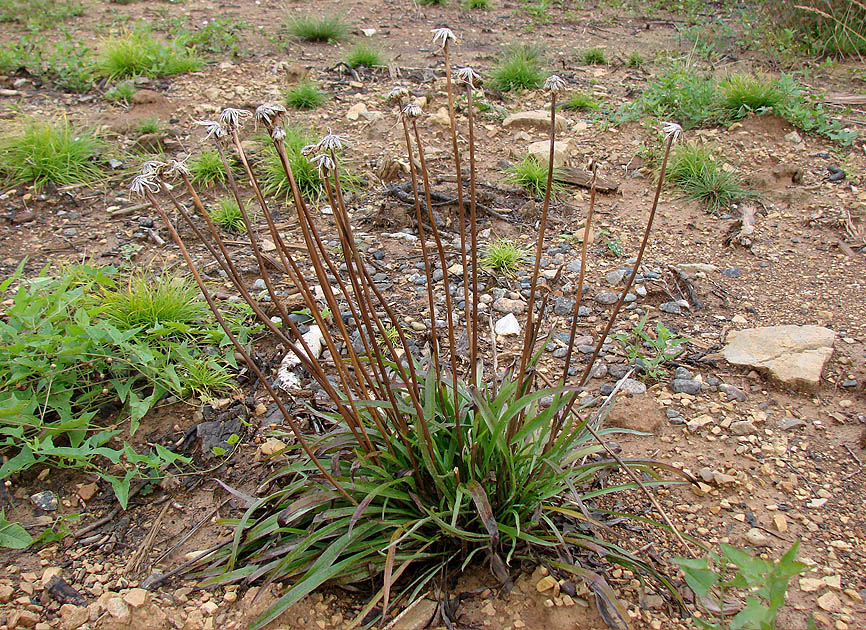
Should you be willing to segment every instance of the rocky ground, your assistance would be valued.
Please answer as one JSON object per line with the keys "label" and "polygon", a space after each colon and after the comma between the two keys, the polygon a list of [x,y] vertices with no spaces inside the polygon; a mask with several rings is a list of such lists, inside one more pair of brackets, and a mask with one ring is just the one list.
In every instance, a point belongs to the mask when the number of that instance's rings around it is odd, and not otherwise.
{"label": "rocky ground", "polygon": [[[866,360],[866,156],[862,139],[845,151],[771,116],[752,116],[727,128],[690,131],[715,145],[730,165],[745,173],[761,192],[754,230],[747,242],[725,243],[740,224],[736,208],[717,217],[665,188],[646,257],[615,331],[628,332],[648,311],[649,319],[688,339],[687,351],[658,383],[628,379],[607,422],[652,435],[616,437],[624,456],[652,456],[690,472],[700,483],[656,490],[661,503],[682,530],[709,544],[728,542],[776,558],[797,539],[810,571],[793,582],[778,628],[805,628],[810,614],[818,628],[866,628],[864,447]],[[339,46],[286,43],[277,26],[285,13],[303,13],[308,4],[247,3],[224,5],[193,0],[176,6],[92,4],[71,24],[82,39],[97,40],[99,27],[125,16],[158,24],[164,13],[195,23],[215,14],[246,20],[243,57],[218,59],[200,73],[145,83],[127,109],[38,86],[25,76],[1,77],[0,116],[62,113],[107,130],[121,148],[141,147],[135,123],[157,115],[172,126],[160,140],[174,152],[194,151],[202,135],[190,123],[225,106],[250,107],[277,99],[299,75],[310,74],[332,95],[328,104],[312,113],[290,112],[291,122],[340,133],[350,141],[347,156],[367,182],[349,202],[363,250],[371,254],[407,330],[426,331],[424,281],[410,207],[386,188],[407,181],[401,129],[384,96],[395,83],[407,86],[427,114],[421,122],[437,192],[453,191],[441,57],[429,41],[430,29],[448,24],[458,33],[457,62],[488,70],[503,43],[527,38],[544,46],[548,64],[575,87],[593,92],[614,108],[639,92],[657,69],[630,70],[621,62],[634,50],[650,58],[690,52],[676,28],[682,18],[600,6],[587,10],[552,8],[552,23],[538,27],[516,3],[502,2],[489,12],[467,12],[453,6],[418,8],[406,2],[357,2],[346,10],[357,28],[374,29],[370,39],[389,53],[391,66],[350,77],[333,69],[345,50]],[[284,444],[263,392],[201,408],[178,405],[145,418],[142,441],[177,442],[195,423],[249,421],[251,429],[231,460],[215,469],[132,498],[126,512],[118,511],[110,488],[70,471],[36,471],[8,485],[2,497],[7,517],[35,526],[61,514],[81,512],[76,534],[35,551],[0,553],[0,629],[241,628],[274,601],[279,589],[201,589],[195,579],[171,580],[145,591],[154,579],[230,534],[217,519],[242,513],[241,503],[212,482],[213,475],[248,493],[279,463],[267,458]],[[554,379],[561,371],[571,309],[581,308],[577,355],[587,362],[637,249],[652,197],[654,176],[641,157],[655,132],[638,124],[610,127],[601,116],[568,112],[562,136],[566,163],[579,168],[594,159],[614,189],[598,197],[583,302],[573,300],[580,265],[578,240],[590,193],[571,186],[555,205],[541,271],[550,278],[561,270],[548,323],[555,329],[539,370]],[[149,208],[130,198],[126,188],[131,158],[122,157],[115,177],[94,189],[71,188],[34,193],[23,187],[3,191],[0,258],[4,278],[28,255],[27,272],[35,273],[48,262],[89,259],[118,264],[133,244],[135,265],[178,264],[179,254]],[[520,566],[514,592],[500,594],[482,566],[459,580],[461,628],[605,628],[586,589],[551,577],[543,566]],[[547,137],[544,125],[483,117],[477,130],[483,202],[498,214],[483,216],[482,242],[501,235],[529,242],[541,205],[503,182],[502,166]],[[268,628],[344,628],[364,601],[327,588],[303,601]],[[607,577],[628,605],[635,628],[687,627],[669,601],[620,568]],[[494,322],[524,319],[527,269],[512,277],[486,276],[482,307]],[[797,61],[807,84],[834,93],[864,93],[866,86],[850,79],[851,65]],[[610,340],[594,370],[588,391],[606,393],[629,371],[622,345]],[[742,47],[708,61],[729,70],[776,71],[779,63],[762,52]],[[490,99],[509,114],[544,110],[541,93]],[[661,559],[678,552],[675,540],[636,530],[635,547],[646,545]],[[390,628],[422,628],[432,616],[435,602],[425,598]],[[574,50],[603,45],[615,61],[608,66],[580,66]],[[259,275],[248,249],[240,242],[229,246],[252,287]],[[497,342],[500,366],[514,356],[519,339],[500,327]],[[439,209],[448,243],[456,240],[454,207]],[[42,491],[54,494],[57,510],[41,511],[29,498]],[[302,242],[288,212],[279,223],[290,243]],[[844,165],[848,178],[832,182],[828,166]],[[864,113],[856,110],[838,113],[862,128]],[[225,195],[219,188],[203,195],[209,204]],[[0,25],[0,40],[13,36],[10,25]],[[321,213],[322,227],[333,235],[328,214]],[[631,506],[651,510],[636,493]],[[613,255],[610,242],[620,243],[623,257]],[[338,2],[321,2],[329,10],[342,10]],[[451,247],[449,266],[460,259]]]}

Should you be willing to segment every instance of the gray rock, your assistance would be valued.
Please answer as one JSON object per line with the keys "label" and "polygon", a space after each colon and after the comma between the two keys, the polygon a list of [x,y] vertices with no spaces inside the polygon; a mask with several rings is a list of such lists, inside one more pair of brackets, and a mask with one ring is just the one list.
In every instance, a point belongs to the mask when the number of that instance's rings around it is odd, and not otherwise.
{"label": "gray rock", "polygon": [[261,291],[266,290],[266,284],[263,279],[259,278],[254,281],[252,288],[253,291]]}
{"label": "gray rock", "polygon": [[616,269],[606,273],[605,278],[606,282],[611,286],[615,286],[619,284],[623,281],[626,276],[627,272],[621,269]]}
{"label": "gray rock", "polygon": [[601,292],[595,295],[594,300],[598,303],[603,305],[607,305],[614,304],[619,299],[619,295],[615,292],[605,291],[606,292]]}
{"label": "gray rock", "polygon": [[555,350],[554,350],[552,354],[554,358],[564,358],[568,352],[568,349],[564,347],[560,347]]}
{"label": "gray rock", "polygon": [[746,395],[743,391],[732,385],[724,383],[718,385],[718,390],[726,394],[730,400],[735,400],[739,402],[744,402],[746,399]]}
{"label": "gray rock", "polygon": [[579,273],[581,269],[581,264],[580,259],[575,259],[568,263],[565,270],[576,273]]}
{"label": "gray rock", "polygon": [[631,303],[637,300],[637,296],[633,293],[630,292],[626,294],[624,301],[626,303]]}
{"label": "gray rock", "polygon": [[78,232],[77,228],[71,227],[67,228],[66,228],[62,230],[63,235],[69,237],[76,236]]}
{"label": "gray rock", "polygon": [[692,377],[691,372],[687,368],[683,367],[677,367],[674,373],[674,379],[691,379]]}
{"label": "gray rock", "polygon": [[507,298],[505,297],[501,297],[494,301],[492,306],[495,311],[502,313],[512,313],[516,314],[521,313],[525,310],[526,306],[525,302],[521,300]]}
{"label": "gray rock", "polygon": [[701,391],[702,383],[698,381],[689,379],[675,379],[671,383],[672,390],[676,393],[684,393],[692,395],[696,395]]}
{"label": "gray rock", "polygon": [[630,369],[629,366],[618,364],[616,365],[610,365],[608,368],[609,373],[613,378],[620,379],[626,375]]}
{"label": "gray rock", "polygon": [[560,316],[566,316],[571,314],[574,308],[575,300],[567,297],[559,297],[554,299],[554,314]]}
{"label": "gray rock", "polygon": [[847,388],[855,388],[859,385],[857,379],[849,379],[842,382],[842,387]]}
{"label": "gray rock", "polygon": [[643,298],[647,296],[647,289],[642,285],[639,285],[635,286],[635,292],[639,297]]}
{"label": "gray rock", "polygon": [[808,424],[802,420],[791,416],[787,416],[782,420],[780,421],[779,426],[783,431],[789,431],[798,428],[806,426]]}
{"label": "gray rock", "polygon": [[638,395],[645,394],[647,389],[645,384],[634,379],[628,378],[623,383],[621,390],[622,391],[630,395]]}
{"label": "gray rock", "polygon": [[39,508],[45,511],[53,511],[57,510],[58,504],[58,499],[55,493],[49,490],[47,490],[29,496],[32,503]]}
{"label": "gray rock", "polygon": [[817,391],[824,366],[832,355],[835,333],[827,327],[784,325],[739,330],[730,332],[722,352],[725,359],[733,365],[742,366],[764,372],[777,381],[785,385],[811,392]]}
{"label": "gray rock", "polygon": [[757,433],[757,429],[751,421],[744,420],[735,422],[730,425],[730,432],[734,435],[751,435]]}
{"label": "gray rock", "polygon": [[592,369],[590,376],[597,379],[605,378],[608,374],[608,369],[607,365],[601,362],[597,362]]}
{"label": "gray rock", "polygon": [[520,333],[520,325],[513,313],[509,313],[497,321],[494,326],[494,330],[497,335],[516,335]]}
{"label": "gray rock", "polygon": [[678,315],[682,313],[682,309],[680,305],[676,302],[665,302],[660,305],[659,308],[662,312]]}
{"label": "gray rock", "polygon": [[578,311],[578,316],[581,317],[587,317],[591,314],[591,310],[589,307],[585,306],[579,306]]}
{"label": "gray rock", "polygon": [[738,278],[742,276],[741,271],[737,268],[727,268],[721,270],[721,274],[729,278]]}

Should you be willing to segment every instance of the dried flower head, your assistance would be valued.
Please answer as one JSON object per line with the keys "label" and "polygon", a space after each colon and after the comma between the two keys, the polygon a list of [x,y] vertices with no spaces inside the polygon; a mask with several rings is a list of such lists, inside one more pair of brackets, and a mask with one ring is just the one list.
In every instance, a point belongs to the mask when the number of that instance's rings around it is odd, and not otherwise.
{"label": "dried flower head", "polygon": [[446,46],[449,40],[456,42],[457,38],[451,29],[447,28],[439,28],[432,31],[433,35],[433,43],[438,44],[443,48]]}
{"label": "dried flower head", "polygon": [[469,67],[460,68],[457,72],[457,78],[470,86],[474,88],[477,81],[480,81],[480,76],[473,68]]}
{"label": "dried flower head", "polygon": [[146,192],[155,193],[159,192],[160,186],[155,178],[155,174],[151,173],[145,174],[144,173],[134,177],[130,186],[130,190],[135,194],[141,196],[145,196]]}
{"label": "dried flower head", "polygon": [[399,86],[392,89],[388,94],[386,98],[388,102],[397,103],[401,102],[403,98],[407,98],[409,96],[409,92],[407,88]]}
{"label": "dried flower head", "polygon": [[313,144],[310,145],[306,145],[301,148],[301,155],[306,156],[311,155],[317,151],[317,145]]}
{"label": "dried flower head", "polygon": [[280,142],[284,141],[287,135],[285,130],[283,126],[278,125],[271,128],[271,138],[276,142]]}
{"label": "dried flower head", "polygon": [[335,168],[335,164],[332,158],[327,154],[322,153],[317,155],[310,159],[311,162],[316,165],[317,171],[321,179],[325,179],[329,174]]}
{"label": "dried flower head", "polygon": [[141,175],[157,177],[160,176],[163,170],[168,165],[164,162],[156,160],[148,160],[143,163],[141,167]]}
{"label": "dried flower head", "polygon": [[228,133],[226,129],[220,122],[208,120],[204,120],[200,121],[196,121],[194,124],[205,127],[207,132],[206,139],[210,139],[212,137],[219,140],[227,136]]}
{"label": "dried flower head", "polygon": [[680,125],[674,122],[664,122],[662,128],[662,130],[665,135],[666,139],[673,137],[673,142],[676,142],[682,133],[683,129]]}
{"label": "dried flower head", "polygon": [[543,90],[553,93],[560,93],[565,90],[566,86],[565,82],[562,78],[555,74],[553,74],[546,79],[543,86]]}
{"label": "dried flower head", "polygon": [[187,177],[191,176],[186,164],[188,157],[181,160],[173,159],[168,162],[165,172],[168,175],[173,176],[182,175]]}
{"label": "dried flower head", "polygon": [[270,127],[280,115],[286,112],[286,108],[279,104],[262,104],[255,111],[255,119],[257,123],[261,122],[267,126]]}
{"label": "dried flower head", "polygon": [[423,112],[420,106],[414,103],[410,103],[405,105],[402,111],[402,115],[407,118],[413,119],[421,116]]}
{"label": "dried flower head", "polygon": [[232,108],[225,108],[220,115],[220,122],[225,126],[231,130],[237,129],[241,123],[243,119],[252,116],[252,113],[247,110]]}
{"label": "dried flower head", "polygon": [[318,151],[341,151],[343,148],[343,142],[341,137],[332,133],[330,127],[327,134],[317,143],[316,147]]}

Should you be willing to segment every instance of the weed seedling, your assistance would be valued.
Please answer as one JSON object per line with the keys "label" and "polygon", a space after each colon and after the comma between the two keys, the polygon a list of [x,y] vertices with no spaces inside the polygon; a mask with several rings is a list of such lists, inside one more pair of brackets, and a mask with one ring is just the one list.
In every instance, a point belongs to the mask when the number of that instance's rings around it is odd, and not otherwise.
{"label": "weed seedling", "polygon": [[634,361],[640,367],[640,374],[649,380],[655,382],[661,381],[668,373],[663,364],[675,359],[685,352],[684,344],[689,340],[685,337],[677,336],[667,329],[661,321],[657,322],[654,336],[645,328],[650,313],[646,313],[629,333],[617,333],[611,336],[624,345],[625,352],[630,361]]}
{"label": "weed seedling", "polygon": [[236,200],[232,198],[226,198],[221,200],[218,206],[210,211],[209,215],[213,222],[221,227],[228,232],[233,233],[244,233],[247,231],[241,210]]}
{"label": "weed seedling", "polygon": [[743,179],[736,171],[728,169],[723,161],[716,157],[709,147],[694,142],[681,145],[672,152],[668,171],[668,180],[675,184],[687,197],[705,203],[712,212],[719,212],[734,203],[748,198],[754,195],[746,187]]}
{"label": "weed seedling", "polygon": [[[207,148],[191,159],[187,165],[190,175],[190,179],[194,184],[206,187],[215,183],[224,184],[226,179],[226,175],[222,161],[216,150]],[[231,157],[227,155],[230,167],[234,165],[235,160]]]}
{"label": "weed seedling", "polygon": [[626,62],[626,67],[633,69],[639,69],[643,67],[645,63],[644,57],[638,52],[634,50],[629,56]]}
{"label": "weed seedling", "polygon": [[123,81],[114,85],[105,92],[104,97],[106,101],[114,103],[121,103],[127,105],[131,103],[134,94],[136,90],[134,81]]}
{"label": "weed seedling", "polygon": [[575,111],[591,111],[598,110],[601,104],[591,94],[580,92],[572,94],[565,102],[562,106],[563,109]]}
{"label": "weed seedling", "polygon": [[512,47],[505,54],[504,58],[494,71],[491,80],[492,87],[504,91],[527,89],[536,89],[540,86],[544,76],[540,66],[541,51],[537,48],[525,45]]}
{"label": "weed seedling", "polygon": [[584,51],[581,55],[582,62],[586,65],[608,65],[608,60],[606,54],[603,48],[593,48]]}
{"label": "weed seedling", "polygon": [[[517,163],[508,168],[506,181],[521,187],[532,197],[537,198],[543,197],[547,183],[548,167],[533,156],[527,156]],[[551,194],[553,198],[564,190],[563,184],[555,180],[551,184]]]}
{"label": "weed seedling", "polygon": [[310,16],[302,16],[289,19],[286,24],[289,32],[295,37],[303,41],[331,43],[339,41],[345,38],[349,31],[349,27],[336,15],[323,15],[318,17]]}
{"label": "weed seedling", "polygon": [[285,101],[287,106],[293,109],[302,110],[312,110],[322,105],[327,99],[327,95],[319,90],[316,84],[307,80],[299,82],[294,88],[287,91]]}
{"label": "weed seedling", "polygon": [[486,10],[491,8],[491,4],[490,0],[465,0],[464,4],[464,8],[468,10]]}
{"label": "weed seedling", "polygon": [[511,275],[525,262],[529,252],[511,239],[501,238],[491,241],[486,248],[481,261],[482,266],[484,267],[506,275]]}
{"label": "weed seedling", "polygon": [[66,118],[47,120],[30,118],[11,125],[0,136],[0,172],[12,182],[33,184],[37,191],[49,183],[58,186],[73,184],[92,184],[103,175],[101,153],[105,146],[95,133],[74,127]]}
{"label": "weed seedling", "polygon": [[99,74],[110,79],[135,77],[139,75],[156,78],[200,70],[203,64],[200,58],[193,51],[173,42],[168,43],[157,38],[147,31],[131,31],[116,37],[110,38],[104,42],[96,62],[96,69]]}
{"label": "weed seedling", "polygon": [[345,61],[351,68],[364,67],[372,68],[386,65],[385,59],[380,50],[362,42],[357,44],[347,53]]}

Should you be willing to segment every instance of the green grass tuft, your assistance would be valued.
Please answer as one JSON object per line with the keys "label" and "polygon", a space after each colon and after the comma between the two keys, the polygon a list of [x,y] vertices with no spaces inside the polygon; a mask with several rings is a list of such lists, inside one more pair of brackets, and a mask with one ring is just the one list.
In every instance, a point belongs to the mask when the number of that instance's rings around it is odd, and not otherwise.
{"label": "green grass tuft", "polygon": [[[190,180],[194,185],[207,187],[215,183],[224,184],[227,178],[222,161],[218,153],[215,149],[207,148],[189,161],[187,165],[190,172]],[[231,168],[234,161],[232,156],[226,155]]]}
{"label": "green grass tuft", "polygon": [[600,106],[599,102],[593,95],[586,93],[578,92],[571,95],[562,106],[563,109],[575,111],[591,111],[598,110]]}
{"label": "green grass tuft", "polygon": [[328,43],[340,41],[348,35],[350,29],[339,16],[333,15],[329,16],[323,15],[318,17],[308,16],[301,16],[289,19],[286,24],[289,31],[293,36],[304,41],[313,42],[323,42]]}
{"label": "green grass tuft", "polygon": [[210,217],[214,223],[218,225],[228,232],[235,233],[246,233],[246,228],[241,210],[234,198],[226,198],[221,200],[218,206],[209,212]]}
{"label": "green grass tuft", "polygon": [[588,49],[582,52],[580,58],[585,65],[606,65],[609,63],[604,49],[596,47],[597,48]]}
{"label": "green grass tuft", "polygon": [[629,56],[626,62],[626,67],[633,69],[639,69],[643,67],[645,63],[644,57],[638,52],[634,50]]}
{"label": "green grass tuft", "polygon": [[159,117],[150,117],[140,122],[138,127],[138,131],[140,135],[161,133],[166,129]]}
{"label": "green grass tuft", "polygon": [[[531,196],[535,198],[540,198],[544,196],[547,182],[548,167],[532,156],[527,156],[521,161],[511,166],[508,170],[507,182],[520,186]],[[551,197],[555,199],[558,193],[563,191],[565,187],[554,179],[551,186]]]}
{"label": "green grass tuft", "polygon": [[481,265],[485,268],[507,275],[513,274],[526,260],[529,253],[527,250],[511,239],[500,238],[492,241],[486,247],[481,260]]}
{"label": "green grass tuft", "polygon": [[105,145],[94,132],[73,127],[66,118],[51,120],[27,118],[11,126],[0,135],[0,172],[14,184],[33,184],[37,191],[49,183],[59,186],[74,184],[92,184],[102,177],[103,172],[100,154]]}
{"label": "green grass tuft", "polygon": [[490,9],[492,5],[490,0],[465,0],[464,4],[464,8],[468,10],[486,10]]}
{"label": "green grass tuft", "polygon": [[541,57],[541,50],[533,46],[520,45],[507,50],[503,59],[494,71],[490,83],[491,87],[503,91],[526,89],[535,89],[540,88],[545,77],[540,65]]}
{"label": "green grass tuft", "polygon": [[767,109],[776,107],[784,101],[785,95],[774,81],[768,78],[751,75],[734,74],[721,81],[718,87],[721,99],[721,104],[734,118],[741,118],[750,112],[760,112]]}
{"label": "green grass tuft", "polygon": [[308,80],[300,81],[294,88],[287,91],[285,101],[288,107],[299,110],[312,110],[322,105],[327,99],[327,95],[319,90],[316,84]]}
{"label": "green grass tuft", "polygon": [[136,90],[133,79],[129,81],[123,81],[114,85],[105,92],[104,97],[106,101],[116,103],[129,104]]}
{"label": "green grass tuft", "polygon": [[96,69],[99,75],[112,79],[145,76],[155,78],[175,75],[182,73],[196,71],[202,68],[203,62],[194,52],[175,43],[162,41],[146,31],[133,31],[105,40],[96,62]]}
{"label": "green grass tuft", "polygon": [[448,0],[418,0],[420,5],[431,6],[444,6],[448,4]]}
{"label": "green grass tuft", "polygon": [[695,143],[686,143],[675,148],[670,157],[666,178],[673,183],[688,197],[706,204],[709,209],[714,212],[725,210],[732,204],[754,196],[747,188],[743,179],[737,172],[726,168],[723,160],[716,157],[709,147]]}
{"label": "green grass tuft", "polygon": [[361,41],[353,47],[347,54],[345,60],[348,65],[353,68],[362,67],[367,67],[372,68],[386,65],[386,61],[384,56],[380,50]]}

